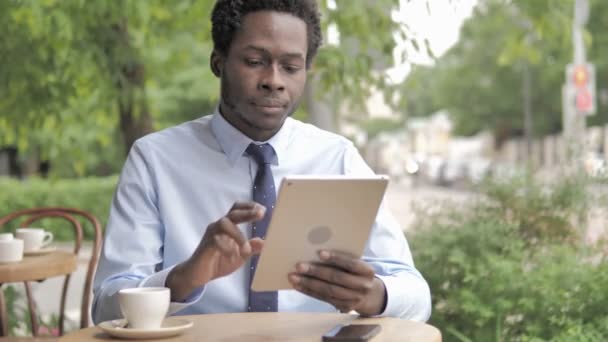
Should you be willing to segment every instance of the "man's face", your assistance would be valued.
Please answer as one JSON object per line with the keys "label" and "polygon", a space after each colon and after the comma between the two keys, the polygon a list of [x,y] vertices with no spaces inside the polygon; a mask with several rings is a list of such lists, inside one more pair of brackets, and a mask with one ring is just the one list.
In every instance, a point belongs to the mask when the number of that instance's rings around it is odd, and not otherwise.
{"label": "man's face", "polygon": [[285,13],[269,11],[257,11],[244,16],[242,26],[236,33],[226,57],[214,52],[212,60],[220,74],[222,100],[220,106],[221,112],[228,121],[252,139],[262,141],[269,139],[280,129],[286,117],[294,112],[302,95],[306,81],[307,32],[306,22],[296,17]]}

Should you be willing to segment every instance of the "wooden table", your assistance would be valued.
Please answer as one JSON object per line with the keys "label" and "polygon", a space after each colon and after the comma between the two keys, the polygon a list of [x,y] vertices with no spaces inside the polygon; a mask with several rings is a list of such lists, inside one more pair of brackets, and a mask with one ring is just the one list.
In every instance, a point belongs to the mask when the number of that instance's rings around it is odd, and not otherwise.
{"label": "wooden table", "polygon": [[57,251],[46,254],[35,256],[26,256],[21,262],[0,264],[0,284],[4,283],[43,280],[51,277],[69,274],[76,270],[77,262],[77,258],[72,252],[62,251]]}
{"label": "wooden table", "polygon": [[[37,281],[44,280],[51,277],[69,274],[75,271],[77,266],[77,257],[72,252],[62,251],[56,251],[44,255],[32,256],[25,256],[20,262],[12,263],[0,264],[0,284],[27,281]],[[4,299],[0,292],[0,336],[5,336],[7,333],[7,314],[5,311]]]}
{"label": "wooden table", "polygon": [[59,342],[58,338],[52,337],[48,337],[44,336],[46,337],[16,337],[0,338],[0,342]]}
{"label": "wooden table", "polygon": [[[353,315],[333,313],[235,313],[233,314],[216,314],[185,316],[181,316],[194,322],[194,327],[189,330],[182,335],[161,340],[167,342],[179,342],[217,341],[228,342],[253,341],[321,341],[322,335],[336,325],[345,323],[362,324],[380,324],[382,328],[381,333],[371,341],[418,341],[441,342],[441,333],[435,327],[422,323],[393,318],[359,318]],[[73,332],[61,338],[59,342],[87,342],[116,340],[95,327]],[[158,340],[138,340],[142,341],[160,341]]]}

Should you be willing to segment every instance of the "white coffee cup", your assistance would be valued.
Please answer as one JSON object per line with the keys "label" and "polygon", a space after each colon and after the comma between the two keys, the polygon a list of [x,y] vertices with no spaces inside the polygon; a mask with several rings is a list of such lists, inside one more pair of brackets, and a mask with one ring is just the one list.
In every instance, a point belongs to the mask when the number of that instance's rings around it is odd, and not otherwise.
{"label": "white coffee cup", "polygon": [[10,240],[0,240],[0,263],[4,263],[17,262],[23,260],[24,246],[24,241],[19,239],[12,239]]}
{"label": "white coffee cup", "polygon": [[170,300],[170,292],[169,288],[163,287],[143,287],[135,288],[123,289],[119,291],[119,302],[122,313],[124,317],[128,322],[129,328],[138,329],[144,329],[148,330],[160,328],[169,308]]}
{"label": "white coffee cup", "polygon": [[18,239],[22,239],[24,242],[24,251],[27,252],[36,251],[48,245],[52,242],[53,238],[53,234],[49,232],[45,232],[45,230],[41,228],[18,228],[15,233],[15,235]]}
{"label": "white coffee cup", "polygon": [[14,239],[14,237],[12,233],[0,233],[0,241],[10,241]]}

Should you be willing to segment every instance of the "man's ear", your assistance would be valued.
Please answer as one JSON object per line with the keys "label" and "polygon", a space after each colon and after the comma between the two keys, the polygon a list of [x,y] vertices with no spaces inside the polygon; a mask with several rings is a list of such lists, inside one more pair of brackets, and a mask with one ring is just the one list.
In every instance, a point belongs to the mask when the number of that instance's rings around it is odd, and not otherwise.
{"label": "man's ear", "polygon": [[224,59],[221,54],[214,50],[213,51],[210,60],[210,67],[214,75],[219,78],[221,77],[223,69]]}

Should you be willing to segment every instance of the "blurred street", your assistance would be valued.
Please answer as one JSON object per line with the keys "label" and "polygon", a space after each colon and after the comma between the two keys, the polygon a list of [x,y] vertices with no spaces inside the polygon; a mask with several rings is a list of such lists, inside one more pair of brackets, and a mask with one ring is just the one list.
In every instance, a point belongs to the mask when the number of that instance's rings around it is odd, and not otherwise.
{"label": "blurred street", "polygon": [[442,187],[426,185],[412,186],[405,180],[400,182],[391,182],[387,191],[386,197],[390,210],[405,232],[415,230],[415,221],[417,209],[421,209],[430,210],[438,208],[442,203],[449,202],[460,202],[471,198],[473,194],[469,192]]}

